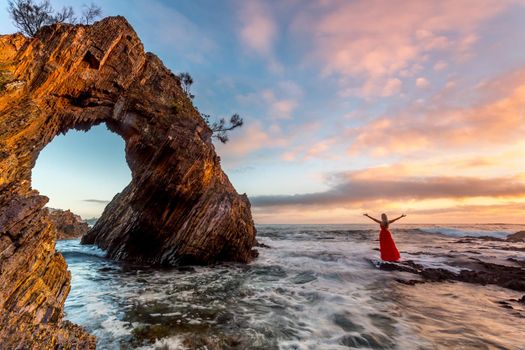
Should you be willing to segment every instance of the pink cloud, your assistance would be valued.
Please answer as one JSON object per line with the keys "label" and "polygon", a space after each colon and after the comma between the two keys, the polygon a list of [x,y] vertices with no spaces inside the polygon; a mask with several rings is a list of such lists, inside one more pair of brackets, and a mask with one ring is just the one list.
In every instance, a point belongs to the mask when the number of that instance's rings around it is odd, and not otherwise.
{"label": "pink cloud", "polygon": [[315,143],[308,149],[305,155],[305,159],[310,159],[322,156],[325,159],[330,158],[334,158],[335,156],[331,151],[331,147],[336,144],[337,140],[334,138],[328,138],[330,139],[325,139]]}
{"label": "pink cloud", "polygon": [[294,161],[296,160],[299,153],[299,150],[291,150],[293,151],[288,151],[284,153],[281,155],[281,159],[285,160],[286,161]]}
{"label": "pink cloud", "polygon": [[445,62],[443,61],[439,61],[434,64],[433,69],[437,71],[440,71],[446,68],[449,65]]}
{"label": "pink cloud", "polygon": [[266,128],[259,121],[250,120],[241,128],[235,130],[232,134],[230,142],[225,144],[219,143],[216,144],[217,151],[225,162],[232,164],[244,159],[255,152],[265,149],[273,149],[282,148],[288,146],[290,142],[289,137],[285,137],[281,129],[275,125],[271,125]]}
{"label": "pink cloud", "polygon": [[263,101],[264,101],[268,107],[269,113],[270,118],[275,119],[290,119],[292,116],[292,112],[294,111],[298,104],[296,100],[292,98],[285,98],[281,99],[277,98],[272,90],[265,90],[261,93]]}
{"label": "pink cloud", "polygon": [[378,156],[385,156],[393,154],[407,154],[415,152],[428,152],[453,148],[457,151],[463,148],[474,148],[479,149],[495,145],[508,144],[520,140],[525,132],[525,68],[481,85],[476,92],[480,96],[473,106],[460,108],[447,106],[445,101],[436,100],[436,104],[428,106],[414,106],[393,116],[385,116],[358,128],[350,129],[349,133],[355,139],[348,152],[352,155],[365,152]]}
{"label": "pink cloud", "polygon": [[268,10],[262,2],[252,1],[243,1],[240,13],[240,18],[242,26],[239,35],[244,45],[249,49],[263,56],[270,56],[272,53],[273,45],[277,32],[276,25]]}
{"label": "pink cloud", "polygon": [[[386,96],[397,89],[383,90],[375,87],[384,86],[432,58],[429,54],[440,52],[451,54],[459,59],[464,59],[477,39],[476,31],[481,24],[509,7],[514,2],[495,0],[467,0],[463,1],[447,0],[442,1],[359,0],[355,1],[330,1],[313,4],[298,17],[292,26],[299,35],[308,37],[312,44],[312,57],[323,65],[324,74],[341,76],[343,84],[347,90],[364,97],[377,96]],[[362,80],[362,89],[355,89],[356,77]],[[444,68],[441,62],[437,67]],[[349,86],[355,90],[348,90]]]}
{"label": "pink cloud", "polygon": [[251,93],[244,95],[239,95],[236,97],[238,101],[244,104],[252,106],[255,105],[264,105],[267,110],[267,117],[274,120],[289,119],[293,117],[293,113],[299,104],[299,100],[302,95],[302,90],[294,84],[289,82],[279,82],[275,93],[273,89],[266,89],[255,93]]}
{"label": "pink cloud", "polygon": [[271,107],[272,107],[274,117],[276,118],[283,119],[287,119],[291,118],[291,114],[296,107],[297,106],[297,102],[293,100],[280,100],[273,102]]}
{"label": "pink cloud", "polygon": [[236,134],[234,141],[217,145],[220,154],[228,158],[237,158],[245,156],[267,146],[271,137],[268,133],[263,130],[261,124],[257,122],[250,124],[240,129],[237,136]]}
{"label": "pink cloud", "polygon": [[429,86],[429,82],[426,78],[422,77],[420,77],[416,79],[416,86],[420,88],[425,88]]}
{"label": "pink cloud", "polygon": [[394,95],[400,93],[402,89],[402,81],[397,78],[391,78],[387,79],[369,79],[364,82],[363,85],[357,88],[352,88],[343,90],[342,95],[345,96],[357,95],[365,97],[376,96],[386,97]]}
{"label": "pink cloud", "polygon": [[258,1],[242,1],[238,17],[241,23],[241,27],[238,34],[242,43],[247,50],[264,58],[267,62],[267,69],[274,74],[282,74],[285,68],[275,55],[274,50],[274,43],[277,37],[278,31],[277,23],[271,13],[270,8],[266,3]]}

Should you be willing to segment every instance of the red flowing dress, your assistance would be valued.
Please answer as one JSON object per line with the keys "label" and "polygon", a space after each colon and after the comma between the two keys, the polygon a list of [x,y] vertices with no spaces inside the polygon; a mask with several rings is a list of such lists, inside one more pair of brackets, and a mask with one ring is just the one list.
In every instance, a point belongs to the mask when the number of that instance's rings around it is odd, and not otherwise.
{"label": "red flowing dress", "polygon": [[388,226],[381,225],[381,229],[379,237],[380,243],[380,247],[381,259],[385,261],[400,261],[400,255],[390,232],[388,229]]}

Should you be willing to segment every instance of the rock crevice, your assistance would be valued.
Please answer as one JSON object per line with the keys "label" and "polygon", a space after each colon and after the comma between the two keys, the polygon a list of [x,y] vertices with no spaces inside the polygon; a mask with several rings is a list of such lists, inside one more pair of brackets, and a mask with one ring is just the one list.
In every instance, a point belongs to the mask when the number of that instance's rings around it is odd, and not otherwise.
{"label": "rock crevice", "polygon": [[125,140],[126,159],[132,174],[132,181],[122,192],[115,196],[93,228],[82,239],[83,243],[95,244],[106,250],[111,258],[158,265],[172,265],[182,263],[210,263],[223,260],[247,262],[255,256],[255,230],[247,197],[238,195],[221,168],[211,140],[211,131],[182,90],[179,79],[153,54],[144,52],[143,45],[127,21],[121,17],[109,17],[90,26],[59,24],[43,28],[32,40],[16,34],[0,36],[0,66],[3,82],[0,91],[0,273],[0,338],[7,347],[23,344],[28,348],[45,342],[49,347],[94,346],[94,339],[79,327],[63,321],[63,304],[69,290],[70,277],[63,257],[54,250],[56,231],[44,206],[47,200],[31,188],[31,171],[41,150],[58,134],[72,129],[85,130],[102,122]]}

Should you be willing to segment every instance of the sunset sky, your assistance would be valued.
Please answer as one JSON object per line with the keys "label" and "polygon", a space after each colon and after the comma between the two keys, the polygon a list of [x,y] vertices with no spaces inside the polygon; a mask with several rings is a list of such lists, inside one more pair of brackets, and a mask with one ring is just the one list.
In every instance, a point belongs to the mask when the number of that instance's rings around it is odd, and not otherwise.
{"label": "sunset sky", "polygon": [[[194,103],[202,112],[222,118],[238,112],[245,120],[245,126],[233,132],[229,144],[215,144],[225,172],[240,193],[246,192],[252,201],[255,223],[365,223],[362,212],[378,215],[383,211],[393,215],[408,213],[407,223],[525,222],[525,1],[484,0],[422,1],[296,1],[179,1],[123,0],[98,2],[105,15],[124,15],[133,26],[149,51],[155,52],[174,73],[189,71],[194,79]],[[52,199],[49,205],[72,209],[85,217],[98,216],[106,203],[130,181],[121,138],[98,127],[86,134],[74,132],[57,138],[42,154],[34,173],[33,186]],[[4,8],[0,13],[0,33],[15,32]],[[51,1],[56,8],[69,3],[78,9],[85,1]]]}

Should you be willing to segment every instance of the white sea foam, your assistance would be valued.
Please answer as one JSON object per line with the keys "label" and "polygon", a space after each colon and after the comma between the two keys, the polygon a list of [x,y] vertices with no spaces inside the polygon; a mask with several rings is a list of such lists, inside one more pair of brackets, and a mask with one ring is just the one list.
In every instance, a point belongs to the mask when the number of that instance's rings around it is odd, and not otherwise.
{"label": "white sea foam", "polygon": [[424,227],[418,228],[424,232],[441,234],[449,236],[458,237],[463,237],[468,236],[477,237],[486,236],[498,238],[506,238],[510,234],[514,232],[510,228],[506,230],[494,230],[489,226],[477,225],[472,226],[460,227],[434,226]]}
{"label": "white sea foam", "polygon": [[159,349],[166,350],[187,350],[188,348],[183,345],[183,338],[178,336],[172,336],[167,338],[157,339],[154,344],[143,346],[135,348],[138,350],[155,350]]}
{"label": "white sea foam", "polygon": [[404,259],[410,260],[419,265],[425,268],[440,269],[446,270],[451,272],[455,274],[459,274],[463,270],[470,270],[464,267],[458,267],[451,265],[449,260],[445,257],[441,257],[433,255],[429,255],[423,254],[415,255],[405,254]]}
{"label": "white sea foam", "polygon": [[104,331],[109,333],[116,338],[126,336],[130,334],[129,323],[119,320],[115,316],[111,316],[103,321],[102,321],[101,325]]}
{"label": "white sea foam", "polygon": [[[411,298],[410,289],[394,281],[405,274],[376,269],[371,262],[379,257],[377,228],[370,226],[275,226],[258,227],[259,241],[273,247],[260,249],[260,257],[248,265],[227,264],[210,267],[195,267],[194,271],[142,269],[136,270],[123,264],[88,255],[66,256],[72,273],[72,289],[65,308],[68,319],[84,326],[98,337],[99,349],[137,346],[141,349],[183,349],[184,338],[205,337],[240,342],[239,348],[321,349],[346,349],[350,347],[415,349],[433,346],[432,335],[420,334],[417,317],[421,317],[417,306],[424,307],[424,297],[418,298],[419,303],[406,308],[404,301]],[[392,226],[392,232],[403,257],[429,268],[443,268],[459,274],[450,253],[456,249],[455,258],[468,259],[477,245],[455,243],[450,237],[420,233],[421,226]],[[425,322],[444,333],[461,327],[475,333],[477,318],[482,316],[484,299],[480,298],[467,325],[453,315],[447,320],[426,315]],[[502,261],[510,257],[525,260],[525,253],[488,250],[479,250],[486,256],[495,256]],[[152,340],[152,334],[141,339],[140,334],[148,333],[148,327],[157,327],[163,339]],[[518,322],[510,327],[506,338],[525,330]],[[475,231],[491,231],[474,226],[456,228],[468,235]],[[492,307],[493,317],[510,317],[505,309]],[[516,227],[492,227],[495,234],[517,231]],[[71,245],[66,247],[70,251],[82,251],[88,247]],[[503,348],[513,348],[513,343],[509,341],[497,345]],[[453,332],[444,344],[456,344]],[[441,233],[435,225],[422,228]],[[478,347],[486,347],[482,340],[476,339]]]}
{"label": "white sea foam", "polygon": [[56,240],[56,249],[63,254],[75,254],[90,255],[98,257],[106,257],[106,252],[96,246],[92,245],[80,245],[80,239],[73,239],[71,240]]}

